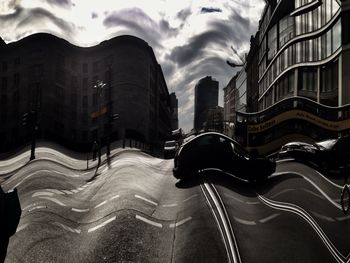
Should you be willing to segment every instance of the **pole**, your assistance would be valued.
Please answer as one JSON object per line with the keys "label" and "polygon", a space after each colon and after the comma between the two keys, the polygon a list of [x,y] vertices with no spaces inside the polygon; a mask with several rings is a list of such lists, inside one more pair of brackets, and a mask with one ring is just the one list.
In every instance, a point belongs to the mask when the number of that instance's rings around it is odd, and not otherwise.
{"label": "pole", "polygon": [[38,127],[37,121],[37,117],[39,108],[39,93],[40,91],[39,84],[37,81],[36,85],[36,89],[35,100],[34,109],[32,109],[31,114],[32,135],[31,148],[31,153],[30,160],[34,160],[35,158],[36,139]]}
{"label": "pole", "polygon": [[111,64],[109,64],[108,67],[108,117],[109,115],[108,122],[108,126],[106,142],[107,144],[106,155],[108,159],[110,156],[110,140],[112,127],[112,123],[111,116],[113,111],[112,110],[111,91]]}

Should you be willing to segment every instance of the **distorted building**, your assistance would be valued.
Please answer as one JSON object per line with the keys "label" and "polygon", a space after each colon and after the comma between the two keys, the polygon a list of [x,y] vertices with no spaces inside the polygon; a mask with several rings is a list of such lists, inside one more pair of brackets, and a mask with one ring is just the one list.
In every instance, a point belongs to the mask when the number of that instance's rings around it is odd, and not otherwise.
{"label": "distorted building", "polygon": [[194,129],[199,130],[203,129],[207,118],[208,110],[217,106],[218,106],[218,90],[219,82],[214,79],[210,76],[206,76],[198,81],[195,87],[195,94],[194,117]]}
{"label": "distorted building", "polygon": [[265,7],[259,27],[260,36],[259,53],[259,110],[262,110],[285,98],[293,96],[300,96],[328,106],[340,106],[350,102],[350,78],[348,72],[350,58],[349,37],[349,1],[327,0],[318,0],[314,1],[308,0],[268,0]]}
{"label": "distorted building", "polygon": [[[80,47],[73,45],[66,41],[49,34],[39,33],[8,44],[0,40],[0,95],[1,99],[0,110],[0,118],[1,122],[0,131],[0,150],[4,151],[21,145],[31,139],[31,130],[27,127],[22,126],[21,121],[23,114],[33,109],[38,109],[38,138],[51,139],[78,149],[86,149],[96,137],[100,136],[104,138],[109,134],[113,139],[132,138],[149,143],[158,143],[166,138],[171,134],[173,109],[170,102],[170,96],[162,70],[156,59],[152,49],[144,40],[131,36],[119,36],[103,42],[98,45],[90,47]],[[101,95],[93,88],[99,79],[105,84]],[[119,118],[109,126],[109,117],[113,114],[119,114]]]}
{"label": "distorted building", "polygon": [[179,129],[178,111],[178,100],[176,96],[175,92],[174,92],[170,94],[170,104],[172,111],[171,124],[172,130],[176,130]]}
{"label": "distorted building", "polygon": [[233,137],[234,132],[235,112],[235,91],[236,85],[237,73],[235,76],[231,78],[231,79],[224,89],[224,111],[223,115],[224,123],[224,132],[227,136],[232,137]]}
{"label": "distorted building", "polygon": [[213,131],[222,133],[224,128],[224,108],[219,106],[214,107],[216,108],[212,108],[208,110],[206,122],[205,126],[205,130],[209,131]]}

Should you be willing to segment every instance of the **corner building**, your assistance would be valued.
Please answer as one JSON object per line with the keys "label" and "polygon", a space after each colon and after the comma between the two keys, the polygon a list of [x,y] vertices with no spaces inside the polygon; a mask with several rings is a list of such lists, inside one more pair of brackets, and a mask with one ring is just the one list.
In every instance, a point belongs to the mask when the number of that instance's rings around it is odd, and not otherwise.
{"label": "corner building", "polygon": [[328,106],[338,107],[350,103],[350,78],[349,74],[350,58],[350,39],[349,0],[344,1],[332,0],[268,0],[266,4],[259,27],[259,51],[258,66],[259,76],[258,85],[259,89],[258,102],[259,111],[263,110],[285,98],[296,96],[300,96]]}
{"label": "corner building", "polygon": [[[53,140],[79,150],[86,150],[90,148],[93,140],[101,135],[104,141],[108,133],[112,139],[132,138],[147,143],[159,144],[171,134],[171,115],[175,113],[170,104],[169,94],[162,70],[155,57],[152,49],[144,40],[131,36],[121,36],[110,39],[92,47],[77,47],[64,40],[49,34],[39,33],[27,37],[15,42],[7,44],[0,42],[0,96],[1,100],[0,109],[0,119],[2,124],[0,128],[0,151],[6,151],[29,141],[31,136],[30,128],[22,126],[21,122],[23,114],[37,107],[39,124],[38,137]],[[100,97],[93,87],[100,79],[106,84]],[[115,121],[109,127],[109,116],[113,114],[119,114],[119,119]],[[102,112],[99,117],[95,117],[97,112]]]}

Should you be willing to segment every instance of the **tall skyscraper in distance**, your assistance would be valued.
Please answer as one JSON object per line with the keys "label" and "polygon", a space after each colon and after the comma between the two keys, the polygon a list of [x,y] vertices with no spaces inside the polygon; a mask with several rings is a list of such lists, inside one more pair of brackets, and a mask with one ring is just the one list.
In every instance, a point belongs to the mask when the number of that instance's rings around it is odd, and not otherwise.
{"label": "tall skyscraper in distance", "polygon": [[203,128],[207,118],[207,114],[209,109],[214,108],[218,105],[218,95],[219,89],[218,91],[219,82],[214,79],[210,76],[206,76],[198,81],[195,87],[195,94],[194,117],[194,129],[199,130]]}

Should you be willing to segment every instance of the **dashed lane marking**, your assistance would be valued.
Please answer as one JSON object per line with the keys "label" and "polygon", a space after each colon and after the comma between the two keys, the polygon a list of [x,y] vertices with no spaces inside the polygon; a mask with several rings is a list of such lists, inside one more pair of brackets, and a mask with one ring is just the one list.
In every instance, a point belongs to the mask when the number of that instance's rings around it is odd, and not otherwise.
{"label": "dashed lane marking", "polygon": [[109,199],[110,201],[120,197],[120,195],[116,195],[114,196]]}
{"label": "dashed lane marking", "polygon": [[318,213],[313,211],[310,211],[314,216],[320,219],[326,220],[326,221],[330,222],[334,222],[336,221],[332,218]]}
{"label": "dashed lane marking", "polygon": [[16,233],[17,233],[25,229],[29,224],[27,223],[25,224],[23,224],[18,227],[16,231]]}
{"label": "dashed lane marking", "polygon": [[62,192],[66,193],[64,194],[69,194],[69,195],[74,193],[69,190],[62,190]]}
{"label": "dashed lane marking", "polygon": [[58,226],[64,229],[73,233],[75,233],[80,234],[81,232],[81,230],[79,229],[74,229],[58,222],[53,222],[55,223],[51,223]]}
{"label": "dashed lane marking", "polygon": [[186,202],[199,195],[197,194],[195,194],[185,199],[183,202]]}
{"label": "dashed lane marking", "polygon": [[85,188],[82,187],[77,188],[79,191],[81,191]]}
{"label": "dashed lane marking", "polygon": [[94,208],[97,208],[107,203],[107,200],[104,201],[95,206]]}
{"label": "dashed lane marking", "polygon": [[246,225],[256,225],[256,222],[254,221],[246,220],[236,217],[233,218],[239,223]]}
{"label": "dashed lane marking", "polygon": [[188,217],[176,223],[173,223],[168,226],[171,228],[172,228],[180,226],[184,224],[192,219],[192,217]]}
{"label": "dashed lane marking", "polygon": [[281,214],[275,213],[277,214],[274,214],[265,218],[259,220],[260,223],[265,223],[279,216]]}
{"label": "dashed lane marking", "polygon": [[32,197],[41,196],[52,196],[55,194],[51,192],[38,191],[40,192],[35,192],[32,196]]}
{"label": "dashed lane marking", "polygon": [[70,210],[77,212],[87,212],[91,210],[89,208],[83,209],[73,208]]}
{"label": "dashed lane marking", "polygon": [[164,226],[160,223],[155,222],[150,220],[138,215],[136,215],[136,219],[140,220],[148,224],[161,228]]}
{"label": "dashed lane marking", "polygon": [[156,206],[158,206],[158,203],[152,201],[144,197],[138,195],[134,195],[136,196],[134,197],[145,201]]}
{"label": "dashed lane marking", "polygon": [[60,195],[64,194],[64,192],[60,190],[54,189],[44,189],[46,190]]}
{"label": "dashed lane marking", "polygon": [[174,207],[178,205],[175,203],[173,204],[165,204],[161,206],[163,207]]}
{"label": "dashed lane marking", "polygon": [[61,206],[66,206],[66,205],[57,199],[55,198],[43,196],[39,198],[44,199],[45,199],[53,202]]}
{"label": "dashed lane marking", "polygon": [[70,190],[74,193],[78,193],[80,191],[76,189],[72,189],[74,190]]}
{"label": "dashed lane marking", "polygon": [[28,212],[31,212],[35,210],[47,208],[47,206],[45,206],[41,205],[43,206],[36,206],[32,208],[28,209]]}
{"label": "dashed lane marking", "polygon": [[96,226],[92,228],[88,229],[88,233],[92,232],[102,227],[103,227],[109,223],[115,220],[116,218],[116,216],[115,216],[111,218]]}
{"label": "dashed lane marking", "polygon": [[339,221],[350,220],[350,215],[346,216],[340,217],[336,217],[336,220]]}

